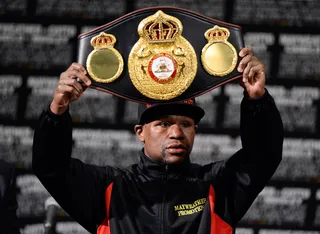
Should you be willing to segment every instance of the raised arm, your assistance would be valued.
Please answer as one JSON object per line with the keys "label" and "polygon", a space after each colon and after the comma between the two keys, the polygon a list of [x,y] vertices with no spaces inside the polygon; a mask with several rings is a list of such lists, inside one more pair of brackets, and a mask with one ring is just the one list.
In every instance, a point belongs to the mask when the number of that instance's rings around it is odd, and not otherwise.
{"label": "raised arm", "polygon": [[244,89],[244,96],[241,105],[241,110],[240,131],[242,143],[242,148],[222,165],[219,176],[221,180],[218,186],[219,194],[217,198],[217,213],[231,224],[236,225],[247,211],[254,200],[261,191],[266,185],[274,173],[282,158],[283,132],[283,126],[281,118],[273,99],[265,88],[265,69],[263,64],[253,55],[252,50],[248,48],[243,48],[239,55],[243,57],[238,68],[243,74],[241,85]]}
{"label": "raised arm", "polygon": [[[266,79],[265,76],[265,67],[253,54],[252,50],[248,48],[245,48],[240,51],[240,56],[244,57],[241,61],[238,69],[243,72],[243,79],[241,83],[244,89],[244,97],[241,104],[241,108],[240,131],[242,143],[242,150],[245,157],[243,160],[247,167],[252,169],[260,166],[265,178],[261,185],[272,176],[282,158],[283,132],[283,125],[280,114],[272,97],[265,88]],[[254,172],[259,173],[259,168],[255,168]],[[256,181],[254,177],[252,181]]]}
{"label": "raised arm", "polygon": [[[88,230],[95,234],[96,225],[102,222],[105,215],[105,207],[100,205],[104,203],[104,190],[108,183],[108,179],[105,175],[108,168],[89,165],[85,164],[79,160],[71,158],[72,146],[72,124],[71,117],[68,111],[68,107],[71,102],[78,99],[83,93],[86,87],[90,85],[90,81],[86,75],[85,69],[79,64],[73,63],[66,71],[62,73],[54,94],[54,97],[49,109],[43,112],[35,129],[33,147],[33,171],[48,191],[68,214]],[[75,76],[79,78],[86,84],[83,86],[75,80]]]}

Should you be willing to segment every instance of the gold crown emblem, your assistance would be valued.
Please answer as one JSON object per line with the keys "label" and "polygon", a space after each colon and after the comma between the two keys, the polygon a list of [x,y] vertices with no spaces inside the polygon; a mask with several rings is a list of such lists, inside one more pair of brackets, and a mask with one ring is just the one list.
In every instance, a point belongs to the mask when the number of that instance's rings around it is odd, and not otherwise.
{"label": "gold crown emblem", "polygon": [[214,41],[226,41],[230,35],[230,34],[229,30],[223,27],[218,27],[220,26],[216,25],[214,27],[210,29],[205,32],[205,37],[209,42]]}
{"label": "gold crown emblem", "polygon": [[179,19],[176,18],[172,16],[170,16],[159,10],[153,15],[146,18],[142,21],[140,23],[138,27],[138,32],[140,36],[144,38],[150,43],[173,42],[176,38],[182,34],[182,30],[183,28],[182,24]]}
{"label": "gold crown emblem", "polygon": [[105,32],[101,32],[100,34],[96,36],[91,39],[91,44],[95,49],[109,47],[113,47],[116,42],[116,38],[113,35],[104,33]]}

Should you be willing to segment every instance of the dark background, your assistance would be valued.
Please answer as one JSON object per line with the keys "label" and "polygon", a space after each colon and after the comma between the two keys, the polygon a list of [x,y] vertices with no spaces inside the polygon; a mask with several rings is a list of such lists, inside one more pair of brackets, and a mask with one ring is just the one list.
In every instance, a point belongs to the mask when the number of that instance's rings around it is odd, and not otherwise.
{"label": "dark background", "polygon": [[[0,0],[0,157],[14,164],[17,169],[17,196],[19,207],[17,212],[19,219],[22,233],[43,233],[43,223],[45,215],[44,202],[50,196],[33,174],[31,168],[31,154],[33,131],[36,121],[43,109],[47,108],[52,98],[54,89],[60,74],[76,59],[77,49],[77,35],[95,28],[134,10],[155,5],[167,5],[185,8],[213,18],[242,26],[246,45],[253,48],[257,57],[267,66],[267,88],[274,97],[282,116],[285,128],[285,136],[283,160],[269,184],[258,197],[239,225],[237,234],[320,233],[320,59],[320,2],[316,0],[296,0],[292,1],[264,0],[255,1],[251,0],[185,0],[173,1],[121,0],[114,1],[106,0]],[[138,160],[137,152],[141,147],[132,131],[134,124],[137,120],[136,103],[126,101],[102,92],[88,89],[81,100],[72,104],[71,112],[74,123],[74,155],[83,160],[92,163],[125,166]],[[192,156],[193,161],[202,164],[228,157],[240,147],[239,133],[239,105],[242,95],[242,88],[233,83],[214,90],[198,98],[198,102],[206,111],[206,117],[201,121]],[[57,229],[61,233],[87,233],[63,211],[59,211]]]}

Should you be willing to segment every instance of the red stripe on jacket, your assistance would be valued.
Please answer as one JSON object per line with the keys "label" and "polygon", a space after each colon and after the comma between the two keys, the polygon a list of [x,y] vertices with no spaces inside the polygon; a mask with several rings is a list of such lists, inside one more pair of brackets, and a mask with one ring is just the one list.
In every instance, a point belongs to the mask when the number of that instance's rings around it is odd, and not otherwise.
{"label": "red stripe on jacket", "polygon": [[113,185],[113,183],[111,183],[107,188],[105,193],[106,209],[106,216],[102,224],[98,227],[97,234],[108,234],[112,233],[110,231],[110,209],[111,197]]}
{"label": "red stripe on jacket", "polygon": [[232,227],[218,216],[214,211],[215,201],[215,193],[214,189],[211,184],[209,190],[209,201],[210,207],[211,221],[210,234],[232,234]]}

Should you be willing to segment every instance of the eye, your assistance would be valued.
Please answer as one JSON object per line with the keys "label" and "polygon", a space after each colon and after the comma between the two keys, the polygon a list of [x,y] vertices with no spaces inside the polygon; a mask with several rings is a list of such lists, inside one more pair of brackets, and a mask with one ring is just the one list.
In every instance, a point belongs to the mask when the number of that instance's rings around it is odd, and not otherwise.
{"label": "eye", "polygon": [[186,128],[190,127],[191,125],[191,123],[186,121],[187,122],[183,122],[181,123],[181,127]]}
{"label": "eye", "polygon": [[164,127],[170,127],[170,123],[165,121],[163,121],[159,123],[159,126]]}

